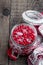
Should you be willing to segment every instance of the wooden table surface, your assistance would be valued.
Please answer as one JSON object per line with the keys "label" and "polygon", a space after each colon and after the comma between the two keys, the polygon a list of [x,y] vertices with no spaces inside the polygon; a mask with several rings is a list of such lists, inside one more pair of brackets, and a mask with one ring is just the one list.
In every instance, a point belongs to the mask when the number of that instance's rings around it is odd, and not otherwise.
{"label": "wooden table surface", "polygon": [[8,58],[7,53],[8,45],[9,33],[9,18],[5,17],[6,16],[1,16],[0,19],[0,65],[27,65],[26,60],[27,62],[26,57],[21,57],[16,61],[14,61]]}

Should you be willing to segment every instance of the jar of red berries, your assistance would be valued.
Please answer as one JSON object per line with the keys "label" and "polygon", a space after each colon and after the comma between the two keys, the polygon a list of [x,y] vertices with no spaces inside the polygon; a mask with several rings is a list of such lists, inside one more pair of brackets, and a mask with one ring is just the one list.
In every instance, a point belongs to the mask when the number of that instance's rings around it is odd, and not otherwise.
{"label": "jar of red berries", "polygon": [[11,31],[10,39],[9,46],[10,44],[10,49],[8,51],[8,56],[11,56],[9,57],[15,60],[20,56],[18,55],[27,55],[36,47],[32,45],[36,42],[37,38],[37,32],[34,26],[33,26],[29,24],[21,23],[22,24],[18,24],[13,27]]}
{"label": "jar of red berries", "polygon": [[32,55],[31,53],[29,57],[28,55],[28,65],[29,65],[29,61],[30,61],[30,65],[43,65],[43,43],[42,43],[33,51]]}
{"label": "jar of red berries", "polygon": [[29,24],[31,24],[35,26],[38,34],[40,35],[40,31],[39,33],[38,27],[43,24],[43,13],[37,12],[39,11],[32,10],[28,10],[24,12],[23,11],[22,17],[24,21],[25,22]]}

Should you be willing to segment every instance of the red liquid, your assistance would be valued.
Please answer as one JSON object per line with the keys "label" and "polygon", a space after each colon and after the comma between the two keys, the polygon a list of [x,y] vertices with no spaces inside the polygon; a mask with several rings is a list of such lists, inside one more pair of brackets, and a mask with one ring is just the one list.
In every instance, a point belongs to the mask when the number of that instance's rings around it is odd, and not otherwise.
{"label": "red liquid", "polygon": [[34,31],[33,31],[31,27],[23,24],[22,24],[18,26],[13,30],[12,36],[14,41],[18,44],[24,45],[31,44],[35,39]]}

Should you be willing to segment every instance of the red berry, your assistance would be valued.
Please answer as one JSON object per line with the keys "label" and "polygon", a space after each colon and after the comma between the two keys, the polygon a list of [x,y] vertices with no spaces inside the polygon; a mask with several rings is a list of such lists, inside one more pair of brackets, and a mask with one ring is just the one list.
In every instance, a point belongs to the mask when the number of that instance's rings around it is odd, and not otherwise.
{"label": "red berry", "polygon": [[[12,34],[12,36],[14,40],[15,41],[19,44],[25,45],[30,44],[34,41],[35,37],[34,32],[31,27],[27,26],[27,25],[22,24],[18,26],[17,26],[14,30]],[[29,40],[27,42],[27,39],[31,39]],[[19,31],[19,35],[18,33]],[[21,33],[21,34],[20,35],[20,33]],[[20,41],[21,40],[23,41]],[[31,40],[31,41],[30,42],[30,40]]]}

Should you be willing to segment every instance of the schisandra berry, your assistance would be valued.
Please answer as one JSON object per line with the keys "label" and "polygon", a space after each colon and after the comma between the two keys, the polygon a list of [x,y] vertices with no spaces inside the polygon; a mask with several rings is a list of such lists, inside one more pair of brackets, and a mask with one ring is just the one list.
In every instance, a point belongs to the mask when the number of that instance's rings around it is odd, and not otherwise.
{"label": "schisandra berry", "polygon": [[33,30],[30,26],[22,24],[21,24],[17,26],[16,26],[14,30],[13,29],[12,37],[14,41],[18,44],[24,45],[31,44],[35,39],[34,31]]}

